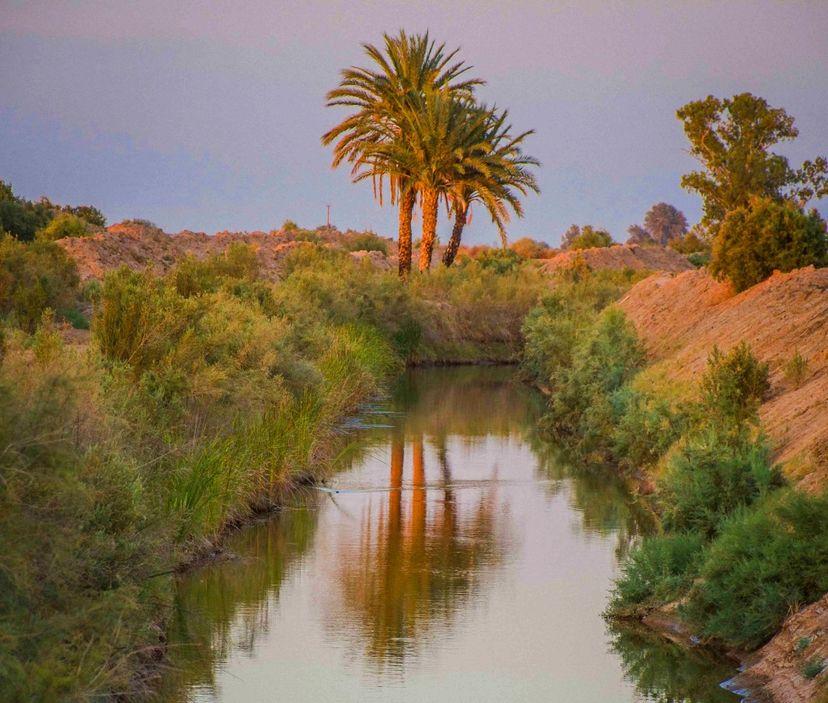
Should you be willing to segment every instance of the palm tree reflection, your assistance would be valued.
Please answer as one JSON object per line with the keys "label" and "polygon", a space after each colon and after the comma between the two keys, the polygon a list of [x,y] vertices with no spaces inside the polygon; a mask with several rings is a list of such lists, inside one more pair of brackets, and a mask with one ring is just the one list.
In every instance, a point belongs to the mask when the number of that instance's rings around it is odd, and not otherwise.
{"label": "palm tree reflection", "polygon": [[390,485],[388,492],[374,494],[362,511],[359,527],[362,538],[340,558],[337,576],[348,617],[331,621],[356,630],[356,638],[373,668],[379,673],[387,667],[396,668],[437,630],[446,634],[453,618],[462,605],[477,595],[486,575],[503,561],[508,525],[503,524],[504,511],[498,509],[496,492],[492,486],[465,492],[460,503],[453,489],[451,471],[444,439],[439,438],[434,441],[440,473],[439,485],[428,485],[425,448],[422,434],[415,436],[408,445],[411,453],[411,483],[404,484],[406,443],[402,434],[398,433],[391,438]]}

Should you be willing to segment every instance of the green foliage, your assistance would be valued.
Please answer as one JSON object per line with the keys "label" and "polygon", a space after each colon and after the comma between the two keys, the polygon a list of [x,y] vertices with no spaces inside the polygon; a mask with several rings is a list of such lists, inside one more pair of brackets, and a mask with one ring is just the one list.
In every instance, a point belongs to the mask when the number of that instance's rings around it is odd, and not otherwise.
{"label": "green foliage", "polygon": [[561,245],[562,249],[569,250],[575,250],[592,248],[597,247],[608,247],[614,244],[611,236],[606,230],[595,228],[590,225],[585,225],[581,227],[577,225],[572,225],[563,236]]}
{"label": "green foliage", "polygon": [[724,520],[740,507],[751,504],[782,483],[781,474],[772,463],[770,449],[762,437],[755,441],[744,433],[736,440],[722,436],[716,427],[706,427],[691,436],[681,448],[670,457],[666,470],[659,483],[659,496],[665,528],[676,532],[691,531],[708,539],[714,537],[719,531]]}
{"label": "green foliage", "polygon": [[59,246],[50,242],[34,242],[26,244],[6,235],[0,237],[0,313],[25,330],[33,331],[45,309],[50,308],[57,311],[70,310],[74,308],[78,295],[79,280],[76,265]]}
{"label": "green foliage", "polygon": [[777,200],[787,196],[803,205],[812,197],[820,197],[826,193],[826,163],[823,157],[805,163],[800,171],[792,169],[785,157],[769,150],[779,142],[795,139],[799,135],[792,118],[783,109],[770,107],[766,101],[749,93],[742,93],[727,99],[711,97],[689,103],[676,111],[691,146],[690,153],[701,162],[705,170],[683,175],[681,183],[684,188],[698,192],[703,201],[703,224],[716,228],[731,211],[748,206],[752,196]]}
{"label": "green foliage", "polygon": [[748,648],[759,646],[773,635],[791,609],[818,600],[828,589],[828,543],[825,526],[828,522],[828,496],[812,497],[798,491],[786,490],[770,496],[752,508],[738,511],[724,526],[720,535],[709,548],[683,612],[690,622],[705,636],[718,638],[732,645]]}
{"label": "green foliage", "polygon": [[813,679],[824,671],[826,667],[826,663],[824,659],[820,658],[814,658],[807,661],[802,668],[802,675],[807,679]]}
{"label": "green foliage", "polygon": [[616,582],[607,611],[608,615],[615,617],[629,617],[644,613],[650,608],[669,603],[679,597],[692,583],[697,573],[705,545],[702,536],[692,533],[677,533],[646,538],[625,563],[620,577]]}
{"label": "green foliage", "polygon": [[509,247],[522,257],[528,259],[540,259],[547,258],[551,255],[552,251],[550,247],[546,242],[533,239],[529,237],[523,237],[511,243]]}
{"label": "green foliage", "polygon": [[348,233],[345,235],[344,248],[348,251],[377,251],[388,256],[388,242],[374,233],[366,231],[361,233]]}
{"label": "green foliage", "polygon": [[738,431],[745,421],[755,421],[760,403],[770,389],[768,365],[759,361],[746,343],[742,342],[724,355],[715,345],[708,358],[707,368],[701,381],[702,411],[710,423],[725,429],[732,428]]}
{"label": "green foliage", "polygon": [[53,241],[58,239],[76,237],[74,238],[88,236],[91,232],[89,223],[83,219],[75,215],[68,213],[61,213],[53,218],[45,227],[36,233],[36,238],[40,241]]}
{"label": "green foliage", "polygon": [[472,259],[468,258],[464,259],[465,264],[468,265],[473,261],[483,269],[490,270],[498,274],[512,273],[520,269],[523,263],[523,258],[518,252],[513,249],[495,248],[489,248],[484,250]]}
{"label": "green foliage", "polygon": [[800,387],[808,375],[808,363],[798,350],[785,364],[783,370],[786,380],[796,388]]}
{"label": "green foliage", "polygon": [[750,200],[748,204],[730,211],[725,216],[713,244],[710,266],[711,272],[718,277],[729,279],[737,291],[743,290],[765,279],[776,270],[785,272],[808,265],[822,266],[828,264],[828,239],[825,222],[815,209],[807,214],[791,201],[778,202],[767,198]]}

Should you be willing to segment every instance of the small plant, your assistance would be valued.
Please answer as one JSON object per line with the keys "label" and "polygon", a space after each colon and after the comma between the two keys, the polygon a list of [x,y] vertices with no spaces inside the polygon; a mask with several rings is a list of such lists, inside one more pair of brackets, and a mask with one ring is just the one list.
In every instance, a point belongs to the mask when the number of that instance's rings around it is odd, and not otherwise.
{"label": "small plant", "polygon": [[813,679],[817,676],[822,673],[825,668],[826,664],[825,660],[820,658],[812,658],[802,667],[802,673],[805,678],[809,680]]}
{"label": "small plant", "polygon": [[795,646],[795,653],[800,654],[811,645],[812,641],[810,637],[805,636],[799,638]]}
{"label": "small plant", "polygon": [[793,357],[784,365],[784,374],[787,381],[792,384],[794,388],[799,388],[806,378],[808,371],[808,363],[798,350],[797,350]]}

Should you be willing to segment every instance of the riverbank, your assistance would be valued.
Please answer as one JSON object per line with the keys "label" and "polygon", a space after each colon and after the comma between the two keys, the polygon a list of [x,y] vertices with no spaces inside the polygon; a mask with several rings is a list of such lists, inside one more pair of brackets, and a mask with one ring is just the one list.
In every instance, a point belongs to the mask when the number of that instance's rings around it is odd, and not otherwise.
{"label": "riverbank", "polygon": [[1,533],[8,548],[0,556],[5,618],[0,664],[0,697],[10,700],[138,695],[149,682],[135,673],[151,669],[164,635],[157,626],[170,607],[170,572],[219,543],[230,527],[281,504],[297,482],[318,476],[347,457],[348,443],[340,422],[408,363],[512,359],[520,346],[520,321],[539,296],[543,280],[530,269],[493,267],[472,261],[458,269],[415,278],[406,286],[392,274],[350,255],[313,244],[298,246],[282,260],[278,282],[261,276],[256,250],[236,242],[219,256],[181,260],[163,276],[123,269],[81,286],[71,264],[53,243],[12,244],[16,275],[24,283],[35,267],[51,294],[68,311],[59,315],[92,332],[68,330],[52,313],[33,314],[35,300],[20,299],[4,329],[0,375],[0,433],[4,448]]}
{"label": "riverbank", "polygon": [[[738,652],[753,651],[777,634],[791,611],[818,600],[828,589],[828,555],[825,542],[828,506],[820,478],[824,469],[820,447],[828,434],[828,422],[818,421],[825,402],[818,389],[825,378],[823,346],[828,303],[818,279],[827,271],[808,269],[773,278],[729,300],[704,272],[654,276],[625,291],[611,288],[605,274],[571,282],[527,318],[526,372],[548,391],[548,405],[542,425],[549,436],[565,445],[572,456],[586,465],[613,466],[627,475],[650,478],[651,500],[661,517],[664,534],[644,540],[627,561],[608,610],[609,616],[641,620],[676,637],[676,617],[697,640]],[[789,657],[796,671],[780,689],[789,697],[801,691],[817,691],[824,665],[817,650]],[[789,419],[783,423],[772,420],[781,412]],[[752,667],[766,676],[772,667]],[[798,483],[807,493],[785,486]]]}

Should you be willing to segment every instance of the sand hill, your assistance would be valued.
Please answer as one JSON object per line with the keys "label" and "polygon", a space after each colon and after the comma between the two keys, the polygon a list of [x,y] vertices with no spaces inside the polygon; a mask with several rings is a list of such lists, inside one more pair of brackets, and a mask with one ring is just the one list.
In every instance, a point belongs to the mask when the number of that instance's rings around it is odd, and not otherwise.
{"label": "sand hill", "polygon": [[[757,356],[770,364],[772,391],[761,409],[761,419],[777,450],[777,456],[793,479],[802,479],[803,489],[828,484],[828,268],[816,269],[810,267],[784,274],[779,274],[735,296],[728,284],[718,282],[701,269],[675,275],[656,274],[635,285],[619,304],[635,325],[652,357],[665,366],[671,378],[687,378],[700,374],[704,369],[708,353],[715,344],[726,351],[743,340],[750,344]],[[797,351],[807,362],[806,376],[799,388],[785,378],[784,367]]]}
{"label": "sand hill", "polygon": [[571,267],[582,261],[593,269],[625,269],[659,271],[675,273],[694,269],[685,256],[669,248],[658,246],[642,246],[633,244],[566,251],[562,252],[549,259],[543,261],[542,266],[548,271]]}

